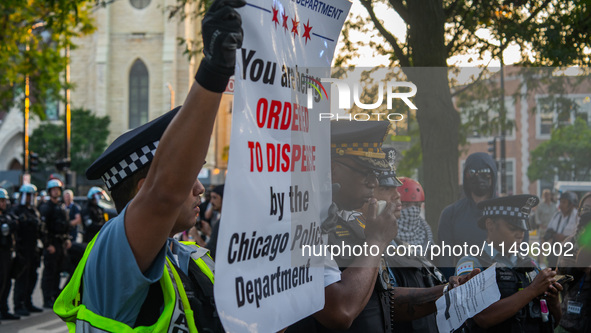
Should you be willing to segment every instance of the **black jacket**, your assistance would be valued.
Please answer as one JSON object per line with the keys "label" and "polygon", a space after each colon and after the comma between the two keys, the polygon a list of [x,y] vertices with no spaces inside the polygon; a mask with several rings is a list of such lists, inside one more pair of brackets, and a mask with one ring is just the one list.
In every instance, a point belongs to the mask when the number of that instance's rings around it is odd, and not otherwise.
{"label": "black jacket", "polygon": [[[438,241],[451,245],[463,245],[465,241],[469,245],[477,245],[481,247],[487,236],[486,230],[479,228],[477,222],[483,213],[476,206],[465,177],[466,170],[473,169],[477,170],[489,167],[493,171],[492,180],[492,185],[490,194],[491,198],[496,197],[497,176],[497,170],[496,163],[488,153],[475,153],[468,156],[466,160],[463,172],[463,184],[464,196],[454,203],[446,207],[441,214],[439,222],[438,233]],[[438,267],[455,267],[456,258],[441,256],[438,262]]]}

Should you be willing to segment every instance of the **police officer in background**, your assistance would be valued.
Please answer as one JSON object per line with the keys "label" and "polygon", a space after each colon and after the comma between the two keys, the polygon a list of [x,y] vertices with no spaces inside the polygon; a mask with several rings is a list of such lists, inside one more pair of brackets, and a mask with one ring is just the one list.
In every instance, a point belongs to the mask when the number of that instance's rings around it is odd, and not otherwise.
{"label": "police officer in background", "polygon": [[47,202],[48,194],[46,190],[43,190],[39,192],[39,196],[37,198],[37,202],[36,204],[38,209],[45,203]]}
{"label": "police officer in background", "polygon": [[45,308],[52,308],[54,300],[59,295],[60,277],[65,257],[65,251],[70,248],[71,244],[69,237],[69,218],[64,203],[60,201],[63,185],[59,179],[50,179],[47,184],[47,189],[50,199],[40,207],[41,218],[44,224],[44,239],[43,243],[44,247],[44,268],[42,278],[42,288]]}
{"label": "police officer in background", "polygon": [[[332,200],[333,204],[329,210],[329,217],[322,225],[322,230],[328,233],[328,243],[332,245],[365,246],[377,246],[378,250],[377,255],[343,255],[335,257],[335,268],[331,262],[325,265],[325,308],[313,315],[313,320],[307,317],[288,328],[288,333],[335,332],[394,332],[393,320],[413,320],[435,311],[434,301],[450,288],[442,286],[421,289],[399,288],[395,294],[388,284],[388,273],[379,254],[383,253],[397,233],[397,219],[400,215],[401,203],[396,187],[401,185],[391,167],[382,148],[382,143],[388,131],[389,122],[385,121],[350,122],[346,121],[332,121],[331,126],[331,177],[333,184]],[[383,186],[386,207],[380,213],[376,199],[380,179],[388,181],[391,186]],[[362,208],[367,205],[366,213],[362,214],[355,210]],[[416,313],[416,317],[408,316],[402,317],[411,312]],[[455,279],[454,284],[465,282]],[[389,171],[387,180],[383,174]],[[393,318],[396,314],[401,318]]]}
{"label": "police officer in background", "polygon": [[107,220],[103,209],[98,205],[101,198],[105,193],[103,189],[95,186],[91,188],[87,194],[87,200],[81,212],[84,229],[83,243],[89,243],[100,230]]}
{"label": "police officer in background", "polygon": [[31,299],[33,291],[37,282],[37,269],[40,265],[41,252],[37,245],[41,235],[40,215],[36,207],[36,200],[37,188],[31,184],[24,184],[19,188],[20,198],[17,205],[13,208],[12,213],[18,218],[18,225],[16,235],[16,259],[21,260],[22,272],[15,280],[15,285],[13,299],[15,306],[15,312],[19,315],[26,316],[33,312],[41,312],[42,310],[34,306]]}
{"label": "police officer in background", "polygon": [[12,253],[14,245],[14,234],[16,230],[17,222],[12,216],[8,214],[7,209],[9,198],[7,191],[3,188],[0,188],[0,319],[19,319],[19,317],[9,313],[7,301],[11,286],[11,280],[10,273]]}
{"label": "police officer in background", "polygon": [[[437,326],[434,302],[444,291],[446,280],[442,273],[429,260],[418,253],[412,254],[405,251],[383,257],[385,266],[382,268],[378,277],[380,283],[378,288],[384,291],[390,304],[392,325],[392,332],[419,332],[424,333],[437,332]],[[389,159],[393,169],[384,173],[379,177],[379,184],[375,194],[376,199],[397,203],[424,201],[424,195],[422,191],[417,191],[416,181],[402,177],[398,178],[395,174],[393,149],[389,153]],[[403,227],[400,222],[409,223],[398,218],[399,235],[390,243],[392,247],[403,246],[407,248],[410,243],[401,239],[400,231]],[[413,290],[417,298],[424,297],[430,298],[430,301],[422,303],[418,301],[409,304],[406,300],[409,294],[407,288],[422,288]],[[407,236],[415,236],[419,241],[413,243],[426,246],[427,241],[409,233]],[[414,199],[407,193],[410,188],[414,193],[423,195]],[[413,229],[406,226],[406,230],[416,230],[422,225],[415,225]],[[424,239],[428,238],[427,233],[423,233]]]}
{"label": "police officer in background", "polygon": [[456,268],[456,275],[466,275],[476,268],[484,269],[496,263],[496,278],[502,298],[466,322],[467,329],[472,332],[551,332],[560,320],[561,314],[558,292],[562,290],[562,286],[555,279],[556,272],[548,268],[539,271],[537,263],[529,257],[521,257],[508,252],[514,244],[518,250],[528,228],[529,214],[532,208],[538,204],[539,200],[536,196],[528,195],[516,195],[486,200],[479,203],[478,208],[483,210],[483,215],[478,221],[478,226],[487,231],[487,243],[493,243],[493,248],[485,246],[482,256],[477,257],[467,256],[460,259]]}

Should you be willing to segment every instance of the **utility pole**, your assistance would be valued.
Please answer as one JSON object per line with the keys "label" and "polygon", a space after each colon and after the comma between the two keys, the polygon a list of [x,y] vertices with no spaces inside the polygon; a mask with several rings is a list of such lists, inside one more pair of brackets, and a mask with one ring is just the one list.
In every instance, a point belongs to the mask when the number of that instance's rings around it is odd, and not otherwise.
{"label": "utility pole", "polygon": [[504,63],[503,54],[504,46],[503,41],[503,37],[501,34],[500,48],[501,46],[500,55],[500,86],[501,90],[500,103],[501,107],[500,114],[500,126],[501,130],[500,137],[500,160],[501,186],[501,193],[505,194],[507,193],[506,184],[506,139],[505,141],[506,134],[506,130],[505,126],[506,120],[505,92],[504,77]]}
{"label": "utility pole", "polygon": [[65,154],[64,161],[67,165],[64,171],[65,175],[64,179],[65,181],[64,188],[70,186],[72,182],[70,178],[72,177],[70,170],[69,170],[71,158],[71,120],[70,97],[70,89],[69,85],[70,81],[70,48],[71,47],[67,46],[65,52],[66,63],[65,78],[65,115],[64,119],[65,137]]}

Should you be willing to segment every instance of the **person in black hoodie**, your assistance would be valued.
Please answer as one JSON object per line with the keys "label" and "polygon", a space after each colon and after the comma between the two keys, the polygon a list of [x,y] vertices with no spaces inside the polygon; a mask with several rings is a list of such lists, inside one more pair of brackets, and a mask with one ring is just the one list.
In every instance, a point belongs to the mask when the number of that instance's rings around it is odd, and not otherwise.
{"label": "person in black hoodie", "polygon": [[[463,174],[463,184],[464,196],[454,203],[446,207],[442,212],[439,220],[438,237],[440,244],[450,245],[450,246],[467,244],[481,246],[486,239],[487,235],[485,230],[479,228],[476,222],[482,215],[481,210],[477,208],[477,204],[482,201],[496,197],[497,171],[496,163],[489,154],[481,152],[470,154],[465,162]],[[444,274],[448,277],[454,274],[454,268],[459,258],[451,256],[440,256],[438,259],[438,266]]]}

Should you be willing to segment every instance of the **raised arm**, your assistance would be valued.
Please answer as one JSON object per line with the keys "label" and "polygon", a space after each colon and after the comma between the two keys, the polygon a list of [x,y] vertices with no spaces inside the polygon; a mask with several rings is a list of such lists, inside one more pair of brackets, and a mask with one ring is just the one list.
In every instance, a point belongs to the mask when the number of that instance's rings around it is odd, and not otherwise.
{"label": "raised arm", "polygon": [[[244,0],[217,0],[212,5],[203,20],[202,26],[205,56],[197,72],[196,79],[183,105],[163,134],[146,178],[139,183],[139,191],[128,207],[125,218],[125,230],[131,247],[139,267],[143,271],[149,268],[152,262],[168,238],[183,207],[193,204],[187,202],[192,191],[196,192],[196,179],[205,159],[214,122],[223,90],[234,71],[236,49],[240,48],[242,43],[241,16],[233,9],[245,5]],[[199,193],[192,193],[196,198]]]}
{"label": "raised arm", "polygon": [[[394,288],[390,294],[390,303],[393,308],[394,318],[395,321],[410,321],[415,320],[436,312],[436,300],[442,296],[446,284],[427,288],[412,288],[402,287]],[[469,273],[460,277],[456,276],[452,276],[448,285],[448,290],[463,284],[475,276],[480,273],[480,269],[476,268]]]}

